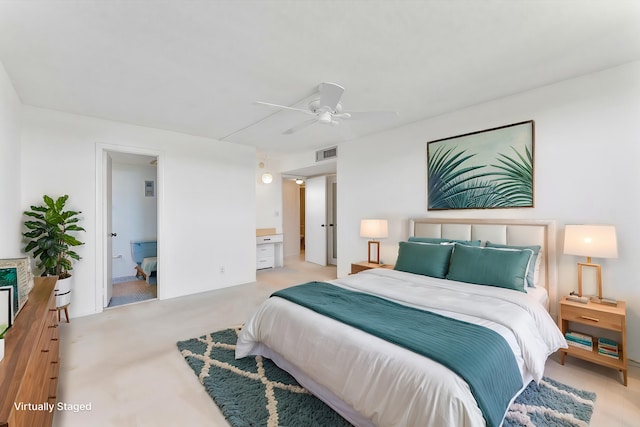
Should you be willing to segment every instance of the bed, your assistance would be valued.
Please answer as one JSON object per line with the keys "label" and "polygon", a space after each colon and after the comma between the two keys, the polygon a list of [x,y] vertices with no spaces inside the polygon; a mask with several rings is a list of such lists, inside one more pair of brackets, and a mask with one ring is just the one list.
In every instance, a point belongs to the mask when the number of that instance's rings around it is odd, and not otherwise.
{"label": "bed", "polygon": [[132,257],[135,263],[136,275],[142,276],[144,280],[148,283],[152,273],[157,272],[157,240],[136,240],[131,242]]}
{"label": "bed", "polygon": [[[236,358],[259,354],[269,358],[292,375],[305,387],[356,426],[404,426],[427,425],[468,426],[500,425],[509,404],[531,380],[541,380],[547,356],[567,344],[548,312],[549,302],[555,299],[555,229],[552,221],[470,220],[415,219],[409,222],[409,241],[400,243],[396,270],[374,269],[324,283],[312,283],[280,291],[263,303],[243,328],[236,346]],[[477,262],[477,255],[516,259],[521,270],[527,257],[526,270],[508,274],[507,285],[516,284],[516,289],[490,283],[479,285],[474,282],[481,268],[465,268]],[[502,281],[503,267],[485,270],[483,280]],[[526,254],[529,247],[538,247],[536,261]],[[360,304],[384,304],[379,308],[360,308]],[[393,319],[368,317],[373,312],[377,316],[393,315]],[[441,277],[445,268],[438,259],[447,260],[445,278]],[[307,300],[295,299],[310,292]],[[458,280],[446,279],[451,274]],[[342,303],[347,309],[339,311]]]}

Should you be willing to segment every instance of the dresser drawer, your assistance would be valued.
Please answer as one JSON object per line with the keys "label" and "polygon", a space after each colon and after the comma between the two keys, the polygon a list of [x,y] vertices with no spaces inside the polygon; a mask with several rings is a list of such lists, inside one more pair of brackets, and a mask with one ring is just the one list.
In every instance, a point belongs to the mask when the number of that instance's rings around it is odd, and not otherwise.
{"label": "dresser drawer", "polygon": [[279,243],[283,242],[283,235],[281,234],[273,234],[275,235],[257,236],[256,239],[256,243],[259,245],[266,243]]}
{"label": "dresser drawer", "polygon": [[262,245],[258,245],[256,251],[257,258],[258,257],[273,257],[275,253],[274,245],[272,244],[264,244]]}
{"label": "dresser drawer", "polygon": [[258,257],[256,261],[256,269],[274,268],[274,257]]}
{"label": "dresser drawer", "polygon": [[575,307],[568,305],[562,304],[561,307],[562,312],[561,315],[564,321],[577,322],[583,324],[591,325],[610,330],[618,331],[622,331],[623,327],[624,318],[618,314],[588,309],[587,307]]}

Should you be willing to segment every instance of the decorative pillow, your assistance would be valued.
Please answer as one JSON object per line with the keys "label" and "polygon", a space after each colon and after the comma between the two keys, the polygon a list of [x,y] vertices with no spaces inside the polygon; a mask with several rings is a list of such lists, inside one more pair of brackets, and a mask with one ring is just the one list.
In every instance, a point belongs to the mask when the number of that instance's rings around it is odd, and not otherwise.
{"label": "decorative pillow", "polygon": [[441,238],[417,237],[412,236],[408,238],[409,242],[434,243],[432,244],[449,243],[457,243],[469,246],[481,246],[481,240],[475,240],[471,241],[467,240],[461,240]]}
{"label": "decorative pillow", "polygon": [[449,270],[446,279],[470,283],[500,287],[525,292],[527,269],[531,255],[529,250],[506,249],[500,248],[476,247],[456,244],[450,260]]}
{"label": "decorative pillow", "polygon": [[539,257],[539,253],[541,248],[539,245],[525,246],[520,246],[508,245],[493,243],[486,241],[486,247],[504,248],[524,250],[531,250],[531,256],[527,272],[527,284],[529,287],[533,287],[536,285],[539,272],[540,262]]}
{"label": "decorative pillow", "polygon": [[439,278],[445,278],[448,270],[450,257],[453,250],[453,245],[446,245],[412,242],[399,242],[399,251],[397,260],[394,268],[395,270]]}

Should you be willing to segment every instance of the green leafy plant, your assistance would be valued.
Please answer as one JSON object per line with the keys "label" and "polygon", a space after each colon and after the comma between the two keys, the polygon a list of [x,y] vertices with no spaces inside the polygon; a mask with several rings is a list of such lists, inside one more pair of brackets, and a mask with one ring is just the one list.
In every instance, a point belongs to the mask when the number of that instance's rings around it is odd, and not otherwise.
{"label": "green leafy plant", "polygon": [[429,160],[428,191],[428,201],[430,209],[450,209],[512,207],[517,206],[531,206],[533,198],[533,161],[531,151],[526,146],[524,154],[519,153],[515,147],[510,147],[516,154],[510,157],[502,153],[498,153],[497,164],[488,165],[496,170],[487,169],[487,165],[468,165],[476,154],[467,154],[466,150],[459,151],[439,145],[434,151]]}
{"label": "green leafy plant", "polygon": [[78,225],[80,211],[73,211],[64,209],[69,196],[65,195],[60,197],[55,200],[49,196],[43,195],[44,205],[32,206],[30,211],[25,211],[23,214],[33,219],[25,221],[24,225],[29,231],[22,234],[29,239],[24,252],[33,251],[33,255],[36,259],[38,267],[44,269],[43,275],[55,275],[62,279],[72,276],[69,272],[73,269],[72,260],[78,260],[82,258],[70,248],[84,244],[69,232],[86,231]]}
{"label": "green leafy plant", "polygon": [[493,188],[489,182],[479,179],[491,173],[478,173],[479,170],[485,167],[480,165],[464,167],[464,163],[473,158],[476,154],[468,154],[463,150],[456,153],[453,148],[446,149],[443,145],[436,148],[430,159],[428,182],[428,188],[429,208],[434,209],[463,208],[476,207],[480,204],[490,206],[493,193]]}
{"label": "green leafy plant", "polygon": [[515,153],[515,157],[510,157],[504,154],[500,154],[498,160],[500,164],[491,165],[501,171],[495,172],[492,174],[499,177],[495,180],[498,181],[497,190],[508,202],[509,206],[531,206],[533,199],[533,159],[530,150],[525,145],[525,151],[524,155],[520,154],[513,145],[511,148]]}
{"label": "green leafy plant", "polygon": [[8,329],[8,325],[6,324],[0,324],[0,339],[4,338],[4,336],[6,332]]}

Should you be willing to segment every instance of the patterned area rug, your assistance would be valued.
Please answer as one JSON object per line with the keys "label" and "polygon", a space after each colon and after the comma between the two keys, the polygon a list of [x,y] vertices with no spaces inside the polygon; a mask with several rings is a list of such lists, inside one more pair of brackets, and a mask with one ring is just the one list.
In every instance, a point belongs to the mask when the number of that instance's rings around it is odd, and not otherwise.
{"label": "patterned area rug", "polygon": [[[177,347],[232,427],[259,426],[273,427],[280,426],[323,426],[338,427],[351,425],[321,401],[310,394],[287,373],[276,366],[271,360],[258,356],[234,360],[235,345],[240,328],[215,332],[205,336],[178,342]],[[593,411],[596,393],[578,390],[545,377],[538,386],[532,382],[510,407],[503,425],[507,427],[539,427],[546,426],[561,427],[588,426]]]}

